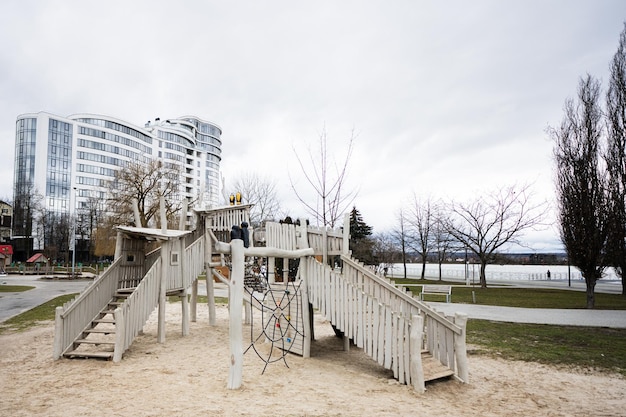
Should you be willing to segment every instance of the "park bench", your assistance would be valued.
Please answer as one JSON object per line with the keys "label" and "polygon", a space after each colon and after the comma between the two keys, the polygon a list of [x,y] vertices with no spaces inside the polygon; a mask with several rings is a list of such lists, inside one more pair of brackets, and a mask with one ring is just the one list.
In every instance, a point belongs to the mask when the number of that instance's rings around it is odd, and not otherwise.
{"label": "park bench", "polygon": [[447,304],[449,303],[451,298],[451,291],[452,285],[422,285],[422,290],[420,294],[420,300],[424,302],[424,295],[438,295],[440,296],[445,295]]}

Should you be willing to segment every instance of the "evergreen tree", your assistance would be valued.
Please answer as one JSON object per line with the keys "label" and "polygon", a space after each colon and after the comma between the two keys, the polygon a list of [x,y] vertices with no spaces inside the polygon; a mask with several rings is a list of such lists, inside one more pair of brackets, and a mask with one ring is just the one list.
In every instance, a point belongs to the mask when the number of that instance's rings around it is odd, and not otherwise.
{"label": "evergreen tree", "polygon": [[373,254],[373,250],[374,242],[371,237],[373,228],[365,223],[360,212],[354,206],[350,214],[350,248],[352,251],[352,256],[365,264],[372,264],[374,259]]}

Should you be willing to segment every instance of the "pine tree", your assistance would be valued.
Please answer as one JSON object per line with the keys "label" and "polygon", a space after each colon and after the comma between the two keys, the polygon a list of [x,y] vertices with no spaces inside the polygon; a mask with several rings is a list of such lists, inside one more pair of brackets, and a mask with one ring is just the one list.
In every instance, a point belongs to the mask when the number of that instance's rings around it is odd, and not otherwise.
{"label": "pine tree", "polygon": [[366,224],[363,219],[361,213],[354,206],[350,214],[350,247],[353,257],[366,264],[370,264],[374,261],[373,252],[373,241],[370,236],[372,235],[372,227]]}

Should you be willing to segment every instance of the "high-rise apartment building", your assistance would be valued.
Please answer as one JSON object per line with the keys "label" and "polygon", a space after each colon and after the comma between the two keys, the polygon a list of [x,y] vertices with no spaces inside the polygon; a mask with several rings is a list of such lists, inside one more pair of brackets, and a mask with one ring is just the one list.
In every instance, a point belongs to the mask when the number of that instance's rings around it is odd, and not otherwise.
{"label": "high-rise apartment building", "polygon": [[113,117],[91,114],[79,114],[63,117],[44,112],[19,115],[16,122],[13,210],[13,240],[17,254],[44,249],[46,232],[37,229],[43,227],[35,221],[34,207],[56,215],[60,218],[68,218],[95,199],[105,199],[110,181],[114,179],[115,173],[130,162],[148,162],[156,159],[166,166],[175,166],[180,173],[179,188],[176,199],[193,201],[196,206],[207,208],[218,204],[220,192],[221,128],[215,124],[192,116],[150,121],[142,127]]}

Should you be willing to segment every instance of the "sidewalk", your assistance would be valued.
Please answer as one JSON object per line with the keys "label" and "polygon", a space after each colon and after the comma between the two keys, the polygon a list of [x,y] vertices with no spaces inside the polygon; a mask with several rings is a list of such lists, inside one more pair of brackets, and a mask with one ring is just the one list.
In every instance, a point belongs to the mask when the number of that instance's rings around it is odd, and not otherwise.
{"label": "sidewalk", "polygon": [[31,286],[36,288],[27,291],[19,292],[4,292],[0,293],[0,322],[40,305],[52,299],[65,294],[79,293],[88,285],[93,281],[89,279],[64,280],[42,280],[40,276],[9,275],[0,278],[0,285],[8,285]]}
{"label": "sidewalk", "polygon": [[432,302],[426,302],[430,306],[446,315],[453,315],[458,312],[467,314],[470,319],[491,320],[504,322],[540,324],[597,327],[626,328],[626,310],[603,310],[527,308],[492,306],[468,304]]}

